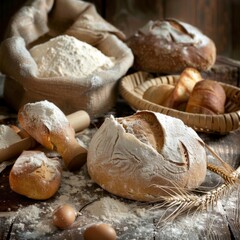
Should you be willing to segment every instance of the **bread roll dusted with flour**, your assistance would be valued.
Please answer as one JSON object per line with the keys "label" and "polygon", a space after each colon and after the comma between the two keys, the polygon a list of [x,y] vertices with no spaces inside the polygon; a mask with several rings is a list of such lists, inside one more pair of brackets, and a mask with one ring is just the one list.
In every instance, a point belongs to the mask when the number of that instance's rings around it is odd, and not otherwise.
{"label": "bread roll dusted with flour", "polygon": [[176,189],[192,189],[197,187],[204,181],[206,173],[206,154],[203,142],[192,128],[187,127],[181,120],[158,113],[147,111],[140,111],[133,115],[122,118],[115,118],[112,116],[107,118],[91,140],[88,151],[87,167],[91,178],[103,188],[108,191],[119,196],[130,199],[144,201],[157,201],[163,196],[169,196],[180,192]]}
{"label": "bread roll dusted with flour", "polygon": [[168,73],[169,74],[181,72],[187,67],[192,67],[201,71],[208,70],[214,65],[216,58],[216,48],[214,43],[210,38],[203,34],[200,30],[189,24],[173,19],[167,19],[163,21],[150,21],[127,40],[128,46],[132,49],[134,56],[134,65],[135,69],[150,72]]}
{"label": "bread roll dusted with flour", "polygon": [[21,126],[24,129],[37,141],[45,147],[51,150],[57,151],[62,157],[66,166],[70,170],[76,170],[80,168],[86,161],[87,154],[87,150],[80,145],[77,141],[75,137],[75,132],[73,128],[70,124],[67,118],[61,110],[54,104],[46,100],[44,101],[40,101],[38,102],[25,104],[18,112],[18,119]]}
{"label": "bread roll dusted with flour", "polygon": [[20,194],[32,199],[40,200],[44,200],[50,198],[56,193],[59,188],[61,182],[61,178],[62,166],[58,160],[50,159],[41,151],[24,151],[18,158],[14,164],[10,172],[9,179],[10,186],[13,191]]}

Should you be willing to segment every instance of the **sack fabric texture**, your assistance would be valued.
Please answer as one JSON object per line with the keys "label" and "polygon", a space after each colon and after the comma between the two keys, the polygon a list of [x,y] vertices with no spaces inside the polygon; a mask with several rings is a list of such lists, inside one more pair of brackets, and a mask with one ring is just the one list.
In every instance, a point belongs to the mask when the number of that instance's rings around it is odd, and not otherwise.
{"label": "sack fabric texture", "polygon": [[[133,55],[131,51],[124,42],[126,37],[121,31],[105,20],[98,14],[94,5],[90,3],[78,0],[36,0],[28,2],[20,9],[12,18],[0,47],[0,71],[6,76],[4,90],[4,97],[6,101],[17,110],[23,105],[28,102],[33,102],[43,100],[49,100],[58,106],[66,115],[78,110],[84,110],[88,112],[91,117],[96,117],[105,113],[115,104],[118,93],[118,80],[126,73],[133,63]],[[42,78],[38,76],[38,68],[28,49],[38,44],[46,42],[50,39],[65,34],[70,35],[95,47],[107,56],[115,58],[115,65],[109,69],[95,72],[91,76],[77,78],[69,77],[56,77]]]}

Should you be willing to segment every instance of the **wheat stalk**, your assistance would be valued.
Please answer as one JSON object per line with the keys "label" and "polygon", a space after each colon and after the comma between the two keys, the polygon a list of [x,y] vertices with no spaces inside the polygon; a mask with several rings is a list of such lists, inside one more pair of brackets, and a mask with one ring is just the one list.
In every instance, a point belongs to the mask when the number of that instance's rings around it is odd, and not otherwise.
{"label": "wheat stalk", "polygon": [[216,167],[216,166],[210,163],[208,163],[207,166],[208,169],[213,172],[217,174],[223,178],[225,182],[232,183],[230,184],[235,184],[238,179],[233,175],[233,171],[230,175],[229,172],[224,169],[220,167]]}
{"label": "wheat stalk", "polygon": [[[168,207],[167,208],[162,216],[158,221],[157,226],[161,223],[165,223],[171,221],[175,219],[180,215],[187,212],[191,212],[192,210],[199,211],[213,209],[216,204],[217,204],[218,200],[222,198],[231,192],[232,192],[235,187],[239,184],[240,165],[235,171],[231,166],[225,162],[207,145],[205,146],[215,158],[221,162],[222,167],[209,163],[207,165],[208,170],[212,171],[222,177],[224,181],[221,185],[216,188],[206,192],[201,195],[197,195],[196,193],[185,191],[187,190],[177,188],[177,186],[173,187],[178,191],[171,190],[171,195],[169,191],[168,193],[172,196],[162,196],[161,199],[158,199],[159,202],[154,204],[150,209],[159,209],[164,207]],[[171,209],[171,213],[167,215],[167,214]]]}

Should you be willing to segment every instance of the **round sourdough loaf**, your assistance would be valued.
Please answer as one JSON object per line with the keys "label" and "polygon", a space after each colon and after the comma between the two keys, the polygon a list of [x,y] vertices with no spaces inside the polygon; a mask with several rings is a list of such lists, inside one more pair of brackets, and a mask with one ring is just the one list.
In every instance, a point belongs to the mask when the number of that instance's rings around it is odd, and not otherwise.
{"label": "round sourdough loaf", "polygon": [[160,200],[162,196],[171,196],[175,194],[180,194],[180,191],[193,189],[197,187],[204,181],[206,174],[206,155],[204,143],[193,129],[186,126],[181,120],[168,116],[162,114],[149,111],[138,111],[136,114],[122,118],[115,118],[112,116],[106,119],[102,125],[93,137],[89,146],[87,163],[88,171],[92,179],[104,189],[116,195],[130,199],[144,201],[153,201]]}
{"label": "round sourdough loaf", "polygon": [[134,56],[134,67],[138,70],[153,72],[167,73],[169,74],[181,72],[187,67],[193,67],[201,71],[208,70],[214,65],[216,58],[216,48],[214,42],[195,27],[189,24],[173,19],[168,19],[163,21],[150,21],[127,40],[127,43],[133,52]]}

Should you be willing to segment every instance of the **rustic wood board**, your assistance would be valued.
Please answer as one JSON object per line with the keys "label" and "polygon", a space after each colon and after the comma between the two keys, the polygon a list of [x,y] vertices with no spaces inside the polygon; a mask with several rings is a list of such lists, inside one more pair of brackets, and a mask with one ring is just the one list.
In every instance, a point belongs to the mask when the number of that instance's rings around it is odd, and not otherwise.
{"label": "rustic wood board", "polygon": [[[79,217],[76,225],[70,230],[61,231],[54,228],[51,224],[51,211],[61,202],[69,202],[79,209],[89,201],[91,195],[93,200],[97,198],[99,199],[110,195],[91,182],[89,178],[82,173],[75,173],[79,176],[66,174],[63,181],[62,186],[57,195],[52,199],[48,201],[42,202],[27,201],[26,199],[21,199],[16,203],[18,198],[13,200],[9,206],[17,205],[19,210],[15,212],[7,212],[6,216],[1,218],[1,224],[0,233],[1,239],[40,239],[82,239],[82,230],[90,223],[102,221],[102,219],[98,219],[93,216],[88,216],[86,212],[82,211],[83,215]],[[118,232],[119,239],[202,239],[232,239],[239,239],[239,193],[236,199],[237,190],[226,198],[219,202],[213,211],[202,212],[187,216],[183,216],[172,223],[168,223],[158,230],[155,225],[162,213],[162,211],[153,212],[150,218],[148,213],[146,217],[138,218],[137,222],[131,218],[122,220],[120,223],[104,219],[103,221],[111,223]],[[71,191],[67,193],[62,192],[67,186],[70,178],[75,178],[76,183],[78,182],[80,186],[70,187]],[[136,207],[135,203],[122,199],[112,197],[111,197],[127,204],[130,210]],[[87,196],[87,202],[83,199],[83,195]],[[7,199],[12,197],[10,192]],[[6,199],[1,199],[1,203]],[[85,181],[85,186],[82,185]],[[4,192],[6,189],[2,189]]]}
{"label": "rustic wood board", "polygon": [[[83,239],[82,233],[87,225],[96,222],[102,221],[111,223],[117,231],[118,239],[128,240],[139,239],[145,240],[156,239],[223,239],[240,239],[239,229],[240,225],[239,211],[240,207],[240,200],[239,187],[218,202],[213,210],[199,212],[192,215],[184,215],[178,218],[174,221],[163,225],[159,228],[156,227],[157,222],[164,213],[165,209],[150,211],[148,206],[144,204],[119,198],[111,195],[92,182],[88,175],[85,167],[78,172],[72,173],[64,171],[61,187],[58,192],[53,198],[46,201],[36,201],[30,200],[15,193],[10,190],[8,180],[8,176],[11,165],[0,174],[0,239],[15,239],[19,240],[32,239],[59,239]],[[60,203],[70,203],[79,209],[89,203],[94,204],[93,200],[102,199],[105,197],[110,197],[116,201],[124,204],[131,214],[127,219],[128,213],[121,217],[113,215],[108,218],[104,217],[95,216],[87,211],[87,206],[81,211],[82,215],[79,216],[76,223],[72,229],[61,231],[52,226],[51,219],[52,212]],[[224,135],[212,135],[200,134],[200,137],[216,151],[216,153],[229,163],[233,168],[237,168],[240,164],[240,130]],[[16,113],[7,107],[5,102],[1,98],[0,117],[0,123],[5,123],[7,124],[16,122]],[[91,128],[77,135],[78,139],[85,141],[89,141],[96,128],[100,126],[105,116],[101,118],[93,119]],[[125,116],[134,113],[121,98],[115,108],[106,115],[111,114],[117,116]],[[219,177],[209,171],[204,185],[212,187],[219,182]],[[117,212],[119,216],[123,213]]]}

